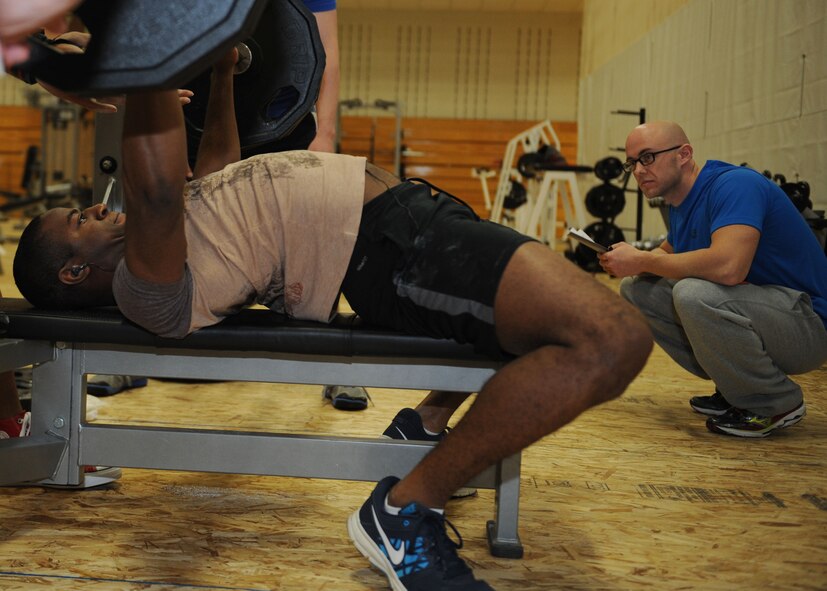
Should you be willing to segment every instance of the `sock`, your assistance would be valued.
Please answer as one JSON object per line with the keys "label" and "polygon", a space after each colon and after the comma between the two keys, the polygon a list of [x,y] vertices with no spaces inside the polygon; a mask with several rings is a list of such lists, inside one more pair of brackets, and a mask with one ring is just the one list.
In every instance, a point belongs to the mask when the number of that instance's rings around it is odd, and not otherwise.
{"label": "sock", "polygon": [[[391,515],[398,516],[403,508],[394,506],[389,503],[387,494],[384,501],[384,511]],[[433,511],[439,513],[440,515],[444,515],[444,509],[428,508]]]}
{"label": "sock", "polygon": [[388,501],[388,495],[386,495],[384,502],[384,509],[386,513],[397,516],[401,510],[401,508],[390,505]]}

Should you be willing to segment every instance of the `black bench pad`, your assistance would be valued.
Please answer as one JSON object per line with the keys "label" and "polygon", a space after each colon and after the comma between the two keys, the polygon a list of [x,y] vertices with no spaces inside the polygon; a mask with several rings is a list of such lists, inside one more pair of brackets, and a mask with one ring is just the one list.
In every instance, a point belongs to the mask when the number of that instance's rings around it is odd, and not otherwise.
{"label": "black bench pad", "polygon": [[115,308],[62,311],[38,309],[20,298],[0,298],[0,338],[55,341],[78,343],[141,346],[161,348],[251,351],[356,357],[423,358],[492,361],[485,356],[475,353],[471,345],[462,345],[450,340],[410,335],[368,325],[354,314],[337,315],[331,324],[292,320],[264,309],[246,309],[216,325],[199,330],[183,339],[160,338],[130,322]]}

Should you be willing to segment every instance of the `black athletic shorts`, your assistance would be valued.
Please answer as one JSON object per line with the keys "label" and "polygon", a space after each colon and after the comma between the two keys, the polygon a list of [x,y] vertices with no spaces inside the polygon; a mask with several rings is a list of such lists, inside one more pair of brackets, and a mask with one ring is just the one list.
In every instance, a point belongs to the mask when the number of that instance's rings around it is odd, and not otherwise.
{"label": "black athletic shorts", "polygon": [[481,219],[467,206],[441,192],[434,196],[427,185],[405,182],[376,197],[365,206],[355,247],[341,290],[355,312],[368,322],[397,329],[411,334],[453,339],[461,343],[473,343],[476,350],[498,359],[507,358],[498,343],[494,328],[494,301],[502,274],[511,257],[518,247],[532,239],[509,228]]}

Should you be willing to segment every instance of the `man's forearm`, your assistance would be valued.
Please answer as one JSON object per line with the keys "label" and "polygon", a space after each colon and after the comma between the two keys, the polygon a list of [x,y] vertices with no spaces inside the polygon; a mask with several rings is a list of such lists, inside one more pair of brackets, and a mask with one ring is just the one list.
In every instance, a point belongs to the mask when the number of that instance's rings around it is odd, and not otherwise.
{"label": "man's forearm", "polygon": [[193,173],[196,179],[222,169],[227,165],[240,160],[240,144],[234,105],[233,84],[233,65],[235,61],[224,59],[221,64],[216,64],[212,73],[210,92],[205,119],[204,129],[199,146],[198,154]]}
{"label": "man's forearm", "polygon": [[339,81],[338,66],[333,70],[326,68],[323,77],[319,98],[316,104],[317,126],[317,133],[311,148],[317,151],[335,151],[336,125]]}
{"label": "man's forearm", "polygon": [[638,249],[626,243],[619,243],[612,246],[612,250],[598,256],[604,269],[611,274],[618,277],[647,274],[673,279],[682,279],[688,277],[696,277],[718,282],[722,282],[718,272],[721,267],[718,257],[708,249],[704,249],[678,254],[671,253],[659,247],[651,251]]}
{"label": "man's forearm", "polygon": [[340,77],[337,10],[314,13],[318,25],[321,38],[326,53],[326,62],[316,106],[317,133],[309,148],[316,151],[333,152],[336,148],[335,144]]}
{"label": "man's forearm", "polygon": [[[159,187],[183,186],[187,168],[183,117],[176,91],[165,91],[134,94],[127,97],[124,121],[122,152],[124,168],[124,182],[132,191],[125,197],[154,198]],[[174,190],[174,194],[180,197],[182,190]]]}
{"label": "man's forearm", "polygon": [[180,279],[186,257],[186,241],[183,222],[183,190],[187,168],[183,115],[176,90],[132,95],[127,97],[122,148],[124,194],[127,208],[125,258],[130,271],[141,279],[158,282],[171,282]]}
{"label": "man's forearm", "polygon": [[654,252],[648,254],[647,261],[642,271],[670,279],[683,279],[689,277],[699,278],[725,285],[733,285],[738,283],[743,279],[733,279],[733,272],[730,259],[710,249],[706,248],[677,254],[660,253]]}
{"label": "man's forearm", "polygon": [[761,233],[756,228],[745,225],[732,225],[723,227],[713,232],[710,247],[674,254],[666,254],[663,249],[657,249],[649,254],[644,270],[667,278],[678,279],[693,277],[704,279],[724,285],[735,285],[745,281],[749,273]]}

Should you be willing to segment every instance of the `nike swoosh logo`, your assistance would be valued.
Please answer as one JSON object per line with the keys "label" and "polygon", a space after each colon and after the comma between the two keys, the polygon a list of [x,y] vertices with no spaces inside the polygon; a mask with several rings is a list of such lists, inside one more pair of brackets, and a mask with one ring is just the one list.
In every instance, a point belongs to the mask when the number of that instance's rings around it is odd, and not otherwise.
{"label": "nike swoosh logo", "polygon": [[391,543],[380,524],[374,508],[372,506],[372,514],[375,525],[388,554],[391,563],[394,568],[398,567],[404,562],[405,552],[404,541],[402,541],[399,548],[395,548]]}
{"label": "nike swoosh logo", "polygon": [[399,427],[395,427],[401,436],[403,440],[407,440],[408,439]]}

